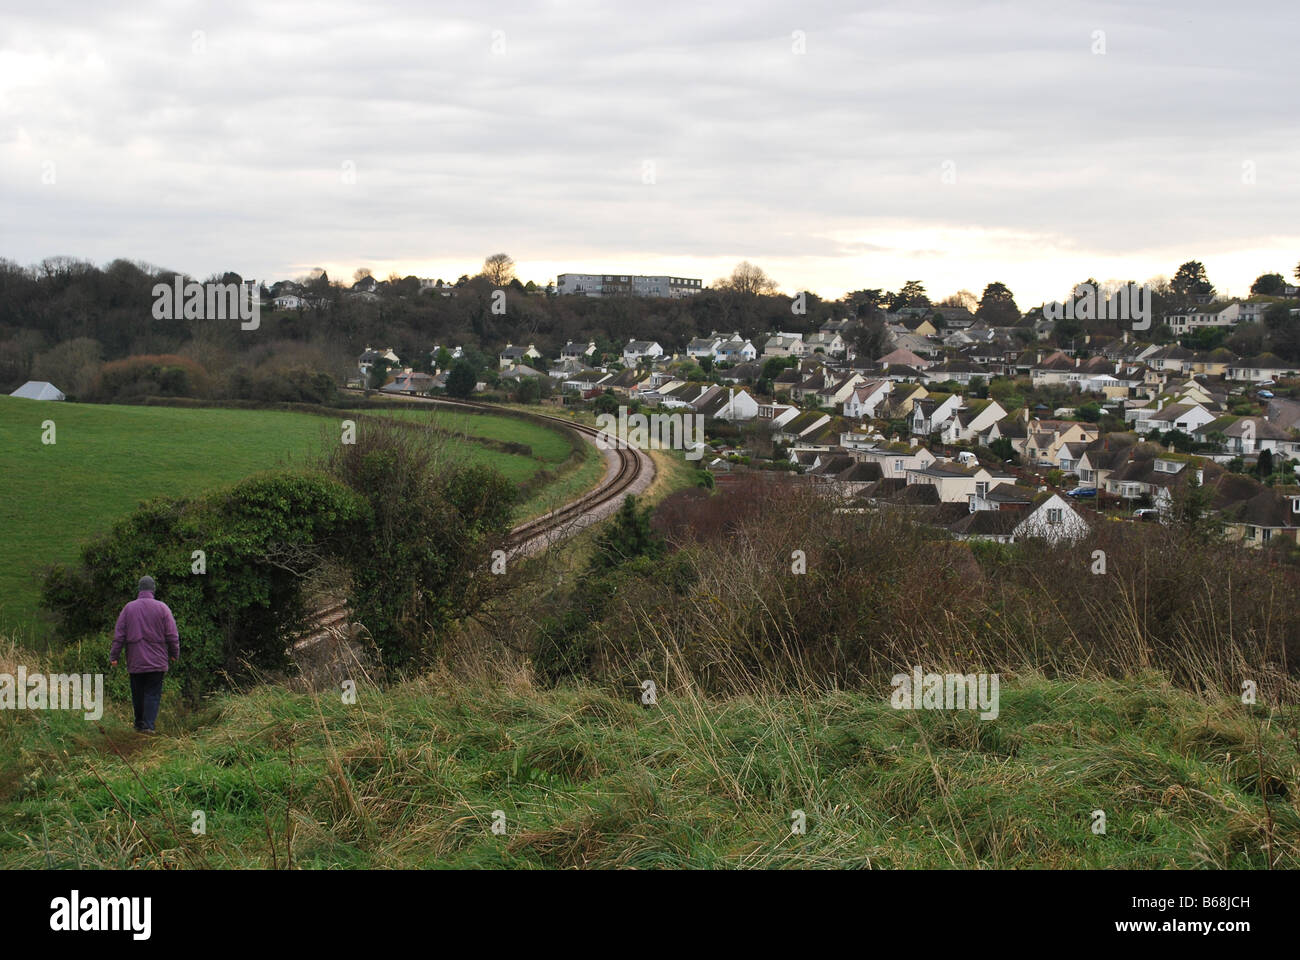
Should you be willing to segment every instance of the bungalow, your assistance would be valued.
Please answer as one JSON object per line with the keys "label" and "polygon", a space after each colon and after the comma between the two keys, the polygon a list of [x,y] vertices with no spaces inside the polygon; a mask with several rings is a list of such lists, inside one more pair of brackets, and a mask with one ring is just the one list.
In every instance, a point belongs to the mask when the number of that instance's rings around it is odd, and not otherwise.
{"label": "bungalow", "polygon": [[413,371],[410,367],[394,374],[394,379],[381,387],[381,391],[413,395],[427,395],[432,391],[434,384],[434,379],[431,374]]}
{"label": "bungalow", "polygon": [[1254,383],[1296,376],[1297,366],[1286,362],[1272,354],[1266,353],[1247,360],[1237,360],[1228,366],[1226,377],[1230,380]]}
{"label": "bungalow", "polygon": [[1300,486],[1261,487],[1257,493],[1249,499],[1221,510],[1225,525],[1225,533],[1228,538],[1255,547],[1261,547],[1280,537],[1300,544]]}

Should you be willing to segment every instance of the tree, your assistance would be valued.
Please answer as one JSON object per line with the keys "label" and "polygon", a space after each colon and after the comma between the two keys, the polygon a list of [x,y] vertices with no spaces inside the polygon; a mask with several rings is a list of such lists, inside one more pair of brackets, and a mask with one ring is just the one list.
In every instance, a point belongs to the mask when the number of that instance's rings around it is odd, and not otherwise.
{"label": "tree", "polygon": [[963,307],[973,314],[978,307],[978,300],[972,292],[962,289],[941,301],[938,305],[946,307]]}
{"label": "tree", "polygon": [[758,296],[775,294],[777,287],[776,282],[766,274],[763,269],[747,261],[742,261],[733,270],[730,277],[716,282],[715,286],[733,293]]}
{"label": "tree", "polygon": [[389,360],[382,358],[378,358],[372,362],[370,367],[366,385],[368,389],[378,390],[382,388],[386,382],[389,368]]}
{"label": "tree", "polygon": [[1256,278],[1250,289],[1251,294],[1271,296],[1279,296],[1283,294],[1286,286],[1283,276],[1279,273],[1263,274]]}
{"label": "tree", "polygon": [[1215,289],[1208,279],[1204,265],[1198,261],[1188,261],[1180,266],[1171,283],[1172,292],[1180,298],[1187,299],[1213,295]]}
{"label": "tree", "polygon": [[1198,470],[1188,465],[1188,475],[1184,484],[1174,492],[1171,504],[1171,517],[1175,523],[1182,525],[1192,538],[1203,543],[1218,539],[1221,532],[1221,525],[1216,512],[1212,509],[1213,493],[1200,483]]}
{"label": "tree", "polygon": [[874,360],[885,353],[888,342],[888,334],[883,316],[878,313],[859,325],[850,334],[856,357]]}
{"label": "tree", "polygon": [[904,285],[891,299],[891,310],[896,311],[908,307],[929,307],[931,304],[922,282],[918,280],[909,280]]}
{"label": "tree", "polygon": [[1273,453],[1271,449],[1263,449],[1258,453],[1257,468],[1257,474],[1261,480],[1265,480],[1273,475],[1275,467]]}
{"label": "tree", "polygon": [[1006,285],[1000,282],[993,282],[986,286],[976,312],[976,317],[991,326],[1014,326],[1020,319],[1020,312],[1016,304],[1012,293]]}
{"label": "tree", "polygon": [[353,277],[354,282],[359,282],[365,278],[374,276],[369,268],[359,268],[354,272]]}
{"label": "tree", "polygon": [[650,525],[651,507],[638,510],[635,498],[629,494],[624,500],[619,510],[597,538],[595,552],[589,564],[589,571],[594,573],[608,571],[630,560],[643,556],[657,557],[664,551],[664,544],[653,532]]}
{"label": "tree", "polygon": [[515,264],[512,258],[506,253],[496,253],[485,258],[482,270],[482,274],[489,282],[493,286],[498,288],[507,286],[515,276],[514,270]]}
{"label": "tree", "polygon": [[477,383],[477,372],[469,362],[462,359],[453,365],[448,375],[446,388],[448,395],[462,399],[468,398],[473,392]]}

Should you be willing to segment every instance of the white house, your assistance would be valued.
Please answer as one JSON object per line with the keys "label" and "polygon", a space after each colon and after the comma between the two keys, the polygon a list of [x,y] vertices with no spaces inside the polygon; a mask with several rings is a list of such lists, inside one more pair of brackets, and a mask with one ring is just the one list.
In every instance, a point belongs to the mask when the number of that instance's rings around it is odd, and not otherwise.
{"label": "white house", "polygon": [[626,366],[634,366],[642,359],[655,359],[661,357],[664,352],[662,347],[657,342],[647,341],[629,340],[623,351],[623,361]]}
{"label": "white house", "polygon": [[878,408],[890,395],[894,382],[887,379],[865,381],[855,386],[850,394],[843,402],[843,415],[853,419],[876,417]]}
{"label": "white house", "polygon": [[1014,530],[1014,539],[1038,538],[1045,539],[1053,543],[1072,542],[1087,537],[1090,527],[1060,494],[1053,493],[1032,510]]}

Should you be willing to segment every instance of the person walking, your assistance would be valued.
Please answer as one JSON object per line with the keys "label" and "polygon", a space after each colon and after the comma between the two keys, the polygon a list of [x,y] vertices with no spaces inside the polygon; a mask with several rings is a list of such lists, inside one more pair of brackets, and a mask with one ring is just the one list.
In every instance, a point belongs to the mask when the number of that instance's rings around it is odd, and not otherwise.
{"label": "person walking", "polygon": [[136,732],[153,734],[160,706],[163,681],[171,663],[176,662],[180,655],[179,636],[175,620],[168,606],[154,598],[156,584],[152,577],[145,575],[138,581],[138,598],[125,604],[116,623],[114,640],[110,652],[110,668],[117,665],[122,649],[126,648],[126,665],[130,678]]}

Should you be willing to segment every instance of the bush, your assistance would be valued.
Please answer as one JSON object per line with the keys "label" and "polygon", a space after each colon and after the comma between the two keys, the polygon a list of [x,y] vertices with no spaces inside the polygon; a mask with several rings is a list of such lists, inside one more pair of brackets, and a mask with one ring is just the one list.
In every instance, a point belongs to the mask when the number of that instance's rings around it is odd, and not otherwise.
{"label": "bush", "polygon": [[[284,634],[299,626],[304,614],[301,590],[304,578],[327,557],[336,555],[361,535],[369,519],[366,503],[340,484],[322,476],[285,473],[256,477],[196,500],[162,499],[150,501],[83,549],[78,566],[57,565],[46,574],[41,603],[57,615],[67,640],[111,637],[121,606],[134,597],[137,578],[148,573],[159,583],[156,596],[173,610],[181,640],[181,656],[172,673],[187,698],[194,699],[223,682],[286,666]],[[194,550],[204,552],[206,573],[193,573]]]}

